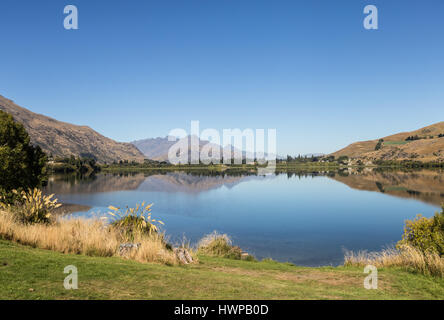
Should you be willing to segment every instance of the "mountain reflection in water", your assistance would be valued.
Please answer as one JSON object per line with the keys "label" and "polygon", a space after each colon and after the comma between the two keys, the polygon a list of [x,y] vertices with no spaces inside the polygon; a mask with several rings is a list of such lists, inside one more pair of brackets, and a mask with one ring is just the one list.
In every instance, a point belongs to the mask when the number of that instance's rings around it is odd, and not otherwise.
{"label": "mountain reflection in water", "polygon": [[153,215],[166,223],[164,230],[172,242],[180,242],[184,236],[195,244],[202,236],[215,230],[232,236],[234,243],[260,259],[266,257],[308,266],[339,264],[343,262],[343,249],[356,250],[379,250],[385,246],[394,244],[401,238],[404,222],[420,213],[431,217],[444,200],[444,176],[442,171],[424,170],[399,171],[374,169],[347,169],[339,171],[309,171],[280,172],[270,176],[258,176],[252,173],[232,172],[214,172],[210,174],[196,170],[192,172],[106,173],[88,177],[64,176],[52,176],[45,191],[54,194],[61,202],[83,206],[82,212],[73,213],[73,217],[89,217],[106,214],[108,205],[120,207],[132,207],[143,201],[154,203]]}

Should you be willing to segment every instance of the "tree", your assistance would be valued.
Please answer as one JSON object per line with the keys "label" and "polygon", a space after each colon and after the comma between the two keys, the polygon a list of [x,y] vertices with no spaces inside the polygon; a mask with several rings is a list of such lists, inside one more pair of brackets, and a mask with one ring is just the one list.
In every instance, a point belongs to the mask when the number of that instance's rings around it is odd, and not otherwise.
{"label": "tree", "polygon": [[380,150],[384,141],[383,139],[379,139],[379,140],[375,148],[375,150]]}
{"label": "tree", "polygon": [[348,156],[340,156],[338,159],[338,163],[343,164],[348,164],[348,160],[349,160]]}
{"label": "tree", "polygon": [[6,202],[11,202],[13,196],[12,189],[21,190],[29,188],[40,187],[45,177],[46,156],[42,151],[40,147],[34,147],[30,142],[30,138],[23,125],[15,122],[12,116],[0,110],[0,194],[5,197]]}

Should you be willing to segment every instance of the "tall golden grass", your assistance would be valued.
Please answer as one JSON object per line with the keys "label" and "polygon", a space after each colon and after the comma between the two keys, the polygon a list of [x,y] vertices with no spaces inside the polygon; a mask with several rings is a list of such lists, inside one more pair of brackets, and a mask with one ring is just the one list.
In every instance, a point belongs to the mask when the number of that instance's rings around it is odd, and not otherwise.
{"label": "tall golden grass", "polygon": [[235,259],[241,259],[242,254],[242,250],[238,247],[232,245],[232,241],[228,235],[224,234],[220,234],[215,231],[214,232],[203,237],[199,242],[197,246],[198,253],[211,256],[223,257]]}
{"label": "tall golden grass", "polygon": [[[13,214],[7,211],[0,211],[0,238],[43,249],[51,250],[63,253],[80,254],[105,257],[119,256],[119,247],[123,240],[118,232],[100,220],[90,219],[60,219],[51,224],[24,224],[19,222]],[[132,250],[124,257],[141,262],[151,262],[175,265],[180,263],[172,250],[167,250],[162,235],[156,235],[147,236],[139,235],[134,239],[134,243],[140,243],[140,247],[136,250]]]}
{"label": "tall golden grass", "polygon": [[424,253],[418,249],[404,244],[397,249],[393,248],[388,248],[379,252],[370,252],[361,251],[356,253],[352,252],[346,252],[344,265],[347,266],[358,266],[362,267],[368,265],[373,265],[378,268],[389,267],[400,267],[407,270],[413,270],[422,274],[440,277],[444,277],[444,258],[435,253]]}

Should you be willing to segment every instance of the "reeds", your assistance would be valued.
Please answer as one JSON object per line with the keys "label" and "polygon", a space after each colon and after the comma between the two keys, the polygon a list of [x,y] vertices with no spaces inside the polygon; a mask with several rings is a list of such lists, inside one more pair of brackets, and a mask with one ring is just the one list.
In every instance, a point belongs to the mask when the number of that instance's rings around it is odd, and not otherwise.
{"label": "reeds", "polygon": [[362,267],[368,265],[373,265],[378,268],[389,267],[399,267],[408,270],[413,270],[422,274],[440,277],[444,277],[444,257],[441,257],[436,253],[423,252],[420,250],[411,246],[405,245],[399,247],[399,249],[392,248],[388,248],[378,252],[371,252],[361,251],[356,253],[349,251],[345,253],[344,262],[344,266],[358,266]]}
{"label": "reeds", "polygon": [[[119,250],[120,244],[124,241],[118,231],[110,227],[100,220],[94,219],[60,219],[51,224],[26,224],[20,223],[12,213],[5,211],[0,211],[0,238],[13,241],[22,244],[38,248],[56,251],[61,253],[82,254],[92,256],[108,257],[113,256],[119,256]],[[138,235],[133,242],[141,244],[137,250],[132,250],[124,257],[141,262],[154,262],[174,265],[179,263],[173,251],[167,248],[161,234],[155,234],[151,235]]]}

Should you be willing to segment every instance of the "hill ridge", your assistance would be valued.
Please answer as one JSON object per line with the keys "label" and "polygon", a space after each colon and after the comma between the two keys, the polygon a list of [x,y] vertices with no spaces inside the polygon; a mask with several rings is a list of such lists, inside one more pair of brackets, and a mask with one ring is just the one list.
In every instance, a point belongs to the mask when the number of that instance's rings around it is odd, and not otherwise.
{"label": "hill ridge", "polygon": [[73,155],[77,157],[84,156],[92,156],[100,162],[110,162],[124,160],[142,162],[145,157],[137,148],[130,143],[117,142],[97,132],[90,127],[85,125],[77,125],[66,122],[60,121],[42,114],[32,112],[28,109],[18,105],[12,100],[0,95],[0,109],[12,115],[14,120],[24,125],[30,136],[32,143],[41,147],[44,152],[55,157],[67,157]]}
{"label": "hill ridge", "polygon": [[[397,133],[378,139],[355,142],[331,154],[336,157],[345,156],[352,158],[360,158],[372,160],[416,160],[424,162],[437,161],[444,161],[444,137],[438,135],[444,135],[444,120],[436,123],[416,130]],[[382,139],[379,150],[377,147],[378,143]]]}

